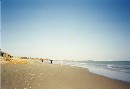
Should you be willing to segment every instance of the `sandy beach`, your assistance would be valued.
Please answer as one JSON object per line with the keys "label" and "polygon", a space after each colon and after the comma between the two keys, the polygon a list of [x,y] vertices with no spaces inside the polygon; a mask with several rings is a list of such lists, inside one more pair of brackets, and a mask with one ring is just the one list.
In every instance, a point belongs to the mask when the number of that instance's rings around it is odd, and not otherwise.
{"label": "sandy beach", "polygon": [[19,64],[8,63],[4,64],[1,64],[1,89],[129,89],[130,87],[130,83],[116,80],[102,76],[91,73],[86,69],[76,67],[66,66],[54,64],[37,63],[33,63]]}

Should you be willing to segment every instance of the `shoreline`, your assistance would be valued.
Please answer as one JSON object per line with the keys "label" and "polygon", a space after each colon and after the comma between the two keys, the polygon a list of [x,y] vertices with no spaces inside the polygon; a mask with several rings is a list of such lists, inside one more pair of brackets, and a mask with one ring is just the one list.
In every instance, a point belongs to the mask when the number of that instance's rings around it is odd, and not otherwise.
{"label": "shoreline", "polygon": [[[118,81],[127,82],[125,83],[130,83],[129,81],[125,81],[117,79],[116,79],[109,77],[108,77],[104,75],[99,74],[92,72],[87,68],[78,67],[88,71],[93,74],[98,75],[103,77],[112,79]],[[79,66],[75,66],[73,67],[77,67]],[[68,66],[69,66],[69,65],[68,64]],[[70,65],[70,67],[71,67],[71,66]]]}
{"label": "shoreline", "polygon": [[[103,75],[97,74],[93,72],[92,72],[87,68],[85,68],[77,66],[65,65],[62,66],[67,66],[80,68],[87,72],[88,72],[92,74],[97,75],[102,77],[107,78],[121,82],[125,82],[126,84],[130,84],[130,82],[121,80],[108,77]],[[61,64],[56,64],[59,65]]]}
{"label": "shoreline", "polygon": [[2,64],[1,67],[1,82],[2,86],[1,89],[39,89],[77,89],[115,89],[129,89],[130,85],[130,83],[128,82],[118,80],[109,78],[104,76],[100,75],[90,72],[86,69],[78,67],[65,65],[55,64],[49,64],[45,63],[41,64],[35,63],[31,63],[33,64]]}
{"label": "shoreline", "polygon": [[[114,79],[122,81],[130,82],[130,76],[129,78],[130,74],[130,70],[129,72],[130,66],[129,64],[128,66],[123,64],[123,66],[121,62],[120,64],[122,65],[120,65],[117,63],[119,63],[119,61],[116,63],[112,63],[114,62],[113,61],[109,62],[105,61],[100,63],[98,62],[61,62],[62,65],[63,64],[73,66],[74,66],[87,69],[91,72],[99,75]],[[59,63],[58,62],[58,60],[56,64],[59,64],[61,64]],[[130,60],[128,64],[127,62],[128,65],[130,62]],[[117,65],[114,64],[117,64]],[[126,69],[127,68],[129,69]]]}

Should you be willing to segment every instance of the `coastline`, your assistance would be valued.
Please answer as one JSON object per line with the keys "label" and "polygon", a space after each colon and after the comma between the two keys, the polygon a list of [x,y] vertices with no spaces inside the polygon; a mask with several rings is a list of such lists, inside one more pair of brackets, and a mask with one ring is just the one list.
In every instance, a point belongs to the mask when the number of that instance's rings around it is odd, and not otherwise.
{"label": "coastline", "polygon": [[92,62],[84,61],[79,62],[77,61],[71,61],[73,62],[69,61],[56,61],[55,65],[56,64],[60,64],[74,66],[87,69],[91,72],[96,74],[100,75],[114,79],[120,80],[123,81],[130,82],[130,76],[129,78],[130,74],[130,69],[129,71],[130,67],[130,61],[126,62],[127,61],[99,61],[101,62],[97,61],[90,61]]}
{"label": "coastline", "polygon": [[99,75],[92,73],[83,68],[76,67],[64,65],[54,64],[49,64],[45,63],[41,64],[37,63],[34,63],[30,64],[2,64],[1,67],[1,89],[44,89],[42,88],[47,89],[129,89],[130,85],[130,83],[118,80],[113,79]]}

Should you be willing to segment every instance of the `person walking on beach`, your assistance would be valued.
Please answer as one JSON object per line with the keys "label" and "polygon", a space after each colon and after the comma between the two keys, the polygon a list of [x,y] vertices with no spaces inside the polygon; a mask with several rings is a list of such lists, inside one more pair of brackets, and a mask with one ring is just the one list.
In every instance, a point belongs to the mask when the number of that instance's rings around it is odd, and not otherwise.
{"label": "person walking on beach", "polygon": [[42,61],[43,63],[43,58]]}
{"label": "person walking on beach", "polygon": [[52,65],[53,60],[50,60],[50,61]]}

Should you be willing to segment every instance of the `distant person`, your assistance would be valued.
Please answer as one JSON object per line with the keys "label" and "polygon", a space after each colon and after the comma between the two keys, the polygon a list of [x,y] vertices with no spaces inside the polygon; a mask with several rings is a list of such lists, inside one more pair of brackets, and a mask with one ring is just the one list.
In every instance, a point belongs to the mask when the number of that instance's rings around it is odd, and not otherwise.
{"label": "distant person", "polygon": [[51,62],[52,65],[53,60],[50,60]]}
{"label": "distant person", "polygon": [[43,58],[42,61],[43,63]]}

